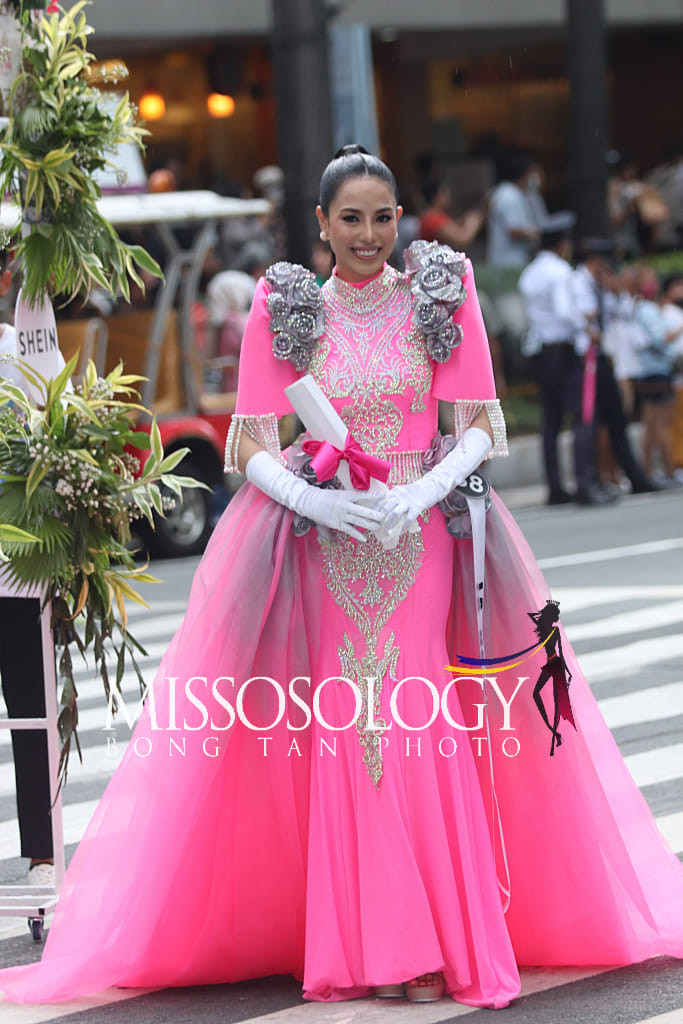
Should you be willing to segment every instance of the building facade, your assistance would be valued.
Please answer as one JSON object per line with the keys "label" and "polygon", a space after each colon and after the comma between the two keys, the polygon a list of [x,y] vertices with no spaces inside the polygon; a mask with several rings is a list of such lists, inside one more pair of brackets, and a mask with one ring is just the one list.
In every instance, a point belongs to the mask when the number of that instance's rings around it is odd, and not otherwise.
{"label": "building facade", "polygon": [[[415,178],[415,158],[422,152],[433,150],[450,165],[460,164],[463,204],[495,173],[495,153],[512,144],[537,150],[547,168],[550,197],[560,202],[565,184],[569,90],[565,46],[565,0],[379,0],[327,0],[331,19],[341,24],[364,23],[370,30],[382,152],[408,190]],[[140,5],[138,0],[117,0],[109,4],[95,4],[88,13],[96,31],[92,47],[101,58],[122,57],[131,71],[129,87],[135,100],[152,90],[164,96],[165,113],[152,124],[149,165],[176,162],[186,183],[232,188],[250,181],[254,168],[277,161],[276,113],[270,45],[270,0],[200,0],[194,5],[178,0],[164,0],[163,8]],[[683,77],[683,0],[607,0],[610,129],[604,147],[631,150],[644,172],[663,160],[667,146],[681,139],[679,107]],[[235,98],[234,113],[219,119],[208,113],[206,101],[212,91]]]}

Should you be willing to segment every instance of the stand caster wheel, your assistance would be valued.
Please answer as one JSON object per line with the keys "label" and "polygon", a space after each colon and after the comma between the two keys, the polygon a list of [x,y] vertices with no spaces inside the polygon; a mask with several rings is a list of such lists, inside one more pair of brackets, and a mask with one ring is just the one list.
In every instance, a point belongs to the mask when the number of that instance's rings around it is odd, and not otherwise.
{"label": "stand caster wheel", "polygon": [[44,919],[41,917],[33,917],[28,919],[28,926],[34,941],[42,941],[43,937]]}

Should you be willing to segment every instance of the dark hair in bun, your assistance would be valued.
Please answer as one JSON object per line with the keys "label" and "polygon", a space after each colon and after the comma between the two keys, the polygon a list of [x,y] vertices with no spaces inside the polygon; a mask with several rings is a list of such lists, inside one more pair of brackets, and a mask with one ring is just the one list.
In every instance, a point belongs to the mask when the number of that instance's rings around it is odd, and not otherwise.
{"label": "dark hair in bun", "polygon": [[385,182],[393,192],[396,202],[398,202],[398,191],[395,177],[387,165],[377,157],[368,153],[364,147],[356,144],[343,146],[335,155],[323,172],[320,183],[319,203],[325,215],[328,215],[330,205],[344,182],[352,177],[369,176],[376,177]]}

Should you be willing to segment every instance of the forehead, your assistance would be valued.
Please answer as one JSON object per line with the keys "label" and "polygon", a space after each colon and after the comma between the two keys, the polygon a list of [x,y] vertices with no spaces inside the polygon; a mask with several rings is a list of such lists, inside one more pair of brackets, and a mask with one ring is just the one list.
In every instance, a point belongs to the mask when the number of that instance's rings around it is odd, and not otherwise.
{"label": "forehead", "polygon": [[335,208],[351,208],[361,210],[370,210],[397,206],[393,190],[388,183],[377,177],[369,175],[351,177],[343,182],[331,204]]}

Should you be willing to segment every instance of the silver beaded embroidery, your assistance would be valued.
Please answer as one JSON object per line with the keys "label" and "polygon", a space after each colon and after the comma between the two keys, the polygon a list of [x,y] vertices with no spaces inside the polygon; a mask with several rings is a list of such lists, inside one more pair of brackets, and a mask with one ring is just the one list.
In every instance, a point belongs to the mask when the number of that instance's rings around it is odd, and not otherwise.
{"label": "silver beaded embroidery", "polygon": [[[386,642],[382,658],[378,659],[376,650],[368,648],[362,661],[357,659],[352,641],[348,634],[344,634],[344,643],[339,648],[342,675],[356,682],[362,699],[362,707],[356,723],[356,727],[363,750],[363,760],[370,779],[378,789],[383,772],[381,746],[381,737],[389,727],[387,721],[380,716],[381,706],[381,681],[387,677],[393,681],[397,680],[397,664],[399,653],[393,632]],[[375,679],[373,699],[373,728],[369,730],[369,679]]]}
{"label": "silver beaded embroidery", "polygon": [[359,543],[349,536],[339,533],[322,541],[322,565],[328,589],[349,620],[356,625],[364,642],[362,657],[357,653],[355,644],[347,633],[338,649],[343,674],[357,681],[363,698],[363,706],[357,724],[365,766],[374,785],[378,787],[383,773],[380,738],[382,732],[370,732],[366,729],[368,716],[366,675],[375,676],[375,709],[379,713],[383,680],[387,676],[394,678],[398,649],[394,644],[393,634],[386,643],[382,657],[377,656],[380,634],[415,582],[421,566],[424,547],[421,533],[404,534],[394,550],[387,551],[371,535],[365,543]]}
{"label": "silver beaded embroidery", "polygon": [[315,350],[309,370],[329,397],[353,399],[351,403],[340,410],[342,418],[362,446],[374,454],[385,455],[396,446],[403,423],[403,414],[390,397],[413,389],[411,412],[423,411],[432,380],[433,369],[420,331],[412,324],[413,300],[407,280],[388,266],[379,277],[360,290],[334,276],[322,287],[326,310],[326,331]]}

